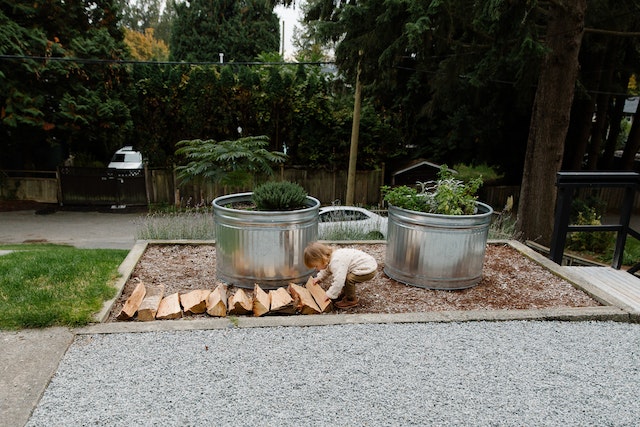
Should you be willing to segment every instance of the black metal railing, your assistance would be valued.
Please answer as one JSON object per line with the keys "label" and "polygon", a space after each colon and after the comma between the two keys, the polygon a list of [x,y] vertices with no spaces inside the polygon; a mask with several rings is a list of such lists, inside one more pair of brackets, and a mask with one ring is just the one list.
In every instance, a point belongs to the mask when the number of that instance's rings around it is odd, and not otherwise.
{"label": "black metal railing", "polygon": [[[554,228],[551,242],[549,258],[557,264],[561,264],[566,242],[567,233],[580,231],[585,232],[615,231],[617,235],[612,263],[613,268],[620,269],[626,240],[628,234],[640,241],[640,234],[629,227],[635,195],[640,187],[640,174],[633,172],[558,172],[556,182],[558,190],[555,215]],[[615,187],[624,189],[624,195],[620,209],[619,224],[585,225],[570,225],[571,205],[577,189],[582,188],[602,188],[604,187]],[[640,269],[640,262],[627,271],[633,274]]]}

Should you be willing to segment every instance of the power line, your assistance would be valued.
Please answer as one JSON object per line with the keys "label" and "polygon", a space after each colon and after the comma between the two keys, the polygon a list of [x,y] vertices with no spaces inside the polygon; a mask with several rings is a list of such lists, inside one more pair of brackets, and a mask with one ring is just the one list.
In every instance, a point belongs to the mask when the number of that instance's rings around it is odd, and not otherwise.
{"label": "power line", "polygon": [[[585,87],[583,92],[596,95],[604,95],[619,96],[634,97],[639,96],[628,92],[620,92],[606,91],[594,89],[590,89]],[[409,67],[403,66],[393,66],[392,68],[400,70],[413,72],[417,73],[433,75],[438,75],[437,71],[427,70],[420,70],[416,68]],[[493,78],[485,79],[486,82],[510,86],[514,86],[518,83],[516,81],[506,80]],[[467,75],[458,75],[458,78],[462,80],[469,80],[472,78]],[[530,87],[536,87],[534,84]]]}
{"label": "power line", "polygon": [[160,65],[217,65],[222,66],[237,65],[260,66],[273,66],[282,65],[286,66],[307,65],[319,65],[336,64],[332,61],[317,61],[287,62],[283,61],[279,62],[262,62],[252,61],[230,62],[208,61],[151,61],[129,60],[115,60],[90,58],[57,57],[43,56],[21,55],[9,55],[1,54],[0,60],[24,61],[28,60],[41,61],[51,61],[75,63],[86,64],[118,64],[125,65],[129,64]]}

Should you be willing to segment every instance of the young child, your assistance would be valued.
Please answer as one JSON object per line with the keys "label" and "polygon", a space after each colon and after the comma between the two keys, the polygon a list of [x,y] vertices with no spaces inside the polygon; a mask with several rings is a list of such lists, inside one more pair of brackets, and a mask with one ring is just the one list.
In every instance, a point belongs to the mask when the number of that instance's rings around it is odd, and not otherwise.
{"label": "young child", "polygon": [[355,284],[364,282],[373,278],[377,271],[377,262],[372,256],[362,251],[351,248],[340,248],[336,249],[318,242],[312,242],[304,250],[304,260],[306,267],[318,269],[318,274],[313,280],[317,283],[331,274],[333,278],[331,285],[326,292],[327,296],[334,300],[340,297],[341,293],[344,287],[344,297],[334,305],[339,308],[348,308],[357,306],[358,302],[355,289]]}

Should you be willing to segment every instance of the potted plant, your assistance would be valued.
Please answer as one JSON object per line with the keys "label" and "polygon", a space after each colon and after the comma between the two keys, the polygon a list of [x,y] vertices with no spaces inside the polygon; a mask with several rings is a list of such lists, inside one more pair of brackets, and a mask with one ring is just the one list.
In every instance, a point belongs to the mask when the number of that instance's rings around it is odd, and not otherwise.
{"label": "potted plant", "polygon": [[213,206],[216,237],[216,270],[218,279],[240,287],[251,288],[257,283],[264,289],[273,289],[294,282],[304,281],[313,271],[305,266],[303,257],[304,249],[308,243],[317,240],[318,232],[318,214],[320,202],[307,194],[299,184],[285,182],[267,182],[255,188],[253,192],[231,194],[214,199]]}
{"label": "potted plant", "polygon": [[386,254],[384,271],[390,277],[405,284],[432,289],[463,289],[476,285],[481,278],[489,227],[493,210],[490,206],[477,201],[476,192],[482,184],[482,178],[475,178],[466,183],[455,178],[453,171],[443,166],[436,181],[419,184],[420,190],[402,185],[394,188],[383,187],[384,200],[389,203],[389,213]]}
{"label": "potted plant", "polygon": [[[303,252],[307,243],[317,239],[319,201],[307,195],[299,185],[288,182],[274,182],[270,181],[247,193],[237,193],[215,198],[213,203],[216,243],[217,278],[233,285],[252,288],[256,282],[265,288],[275,288],[305,279],[312,272],[303,263]],[[250,136],[232,140],[219,141],[211,140],[185,140],[178,143],[177,157],[185,161],[177,168],[178,176],[183,182],[189,181],[219,183],[226,186],[243,187],[254,183],[255,177],[261,173],[273,177],[275,164],[285,162],[285,153],[267,150],[269,138],[265,136]]]}

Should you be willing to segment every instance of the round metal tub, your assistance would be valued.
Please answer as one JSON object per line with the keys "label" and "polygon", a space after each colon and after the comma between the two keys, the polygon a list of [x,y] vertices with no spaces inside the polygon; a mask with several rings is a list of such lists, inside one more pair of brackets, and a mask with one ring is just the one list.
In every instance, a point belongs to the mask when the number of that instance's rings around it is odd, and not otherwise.
{"label": "round metal tub", "polygon": [[402,209],[394,206],[389,206],[386,255],[384,271],[389,277],[405,284],[432,289],[451,290],[468,288],[475,285],[481,280],[487,240],[493,209],[484,203],[477,202],[477,215],[445,215],[424,213]]}
{"label": "round metal tub", "polygon": [[264,289],[273,289],[287,285],[292,282],[298,283],[306,280],[315,271],[304,266],[304,250],[308,243],[318,239],[318,214],[320,202],[312,197],[307,197],[306,208],[293,211],[256,211],[237,209],[230,207],[232,203],[250,202],[252,193],[239,193],[216,198],[213,202],[213,209],[216,237],[216,269],[217,279],[244,288],[253,288],[256,283]]}

